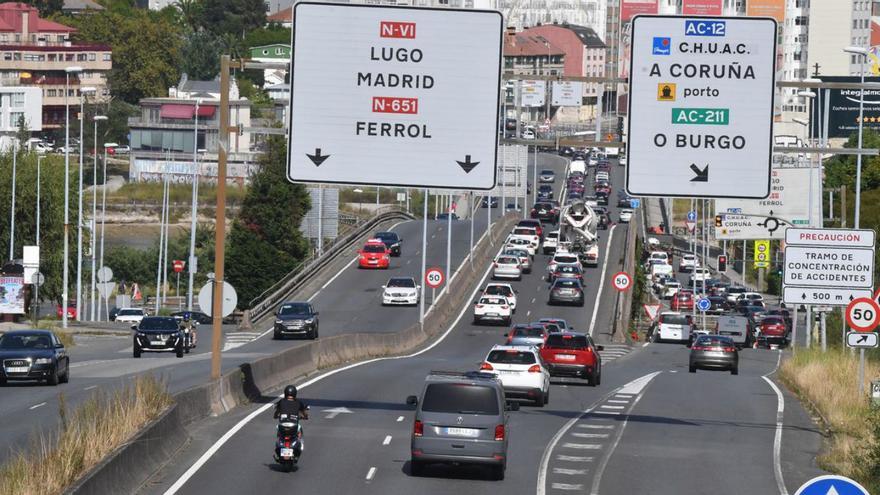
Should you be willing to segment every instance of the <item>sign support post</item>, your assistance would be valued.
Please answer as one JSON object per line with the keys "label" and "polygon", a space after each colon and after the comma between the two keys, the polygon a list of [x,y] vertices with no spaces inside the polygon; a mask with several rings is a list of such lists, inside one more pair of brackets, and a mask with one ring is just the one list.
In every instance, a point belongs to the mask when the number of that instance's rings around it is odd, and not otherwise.
{"label": "sign support post", "polygon": [[420,294],[420,309],[419,322],[421,327],[424,328],[425,306],[425,285],[426,263],[427,233],[428,205],[429,197],[427,188],[424,189],[423,204],[423,220],[421,258],[421,281],[422,279]]}

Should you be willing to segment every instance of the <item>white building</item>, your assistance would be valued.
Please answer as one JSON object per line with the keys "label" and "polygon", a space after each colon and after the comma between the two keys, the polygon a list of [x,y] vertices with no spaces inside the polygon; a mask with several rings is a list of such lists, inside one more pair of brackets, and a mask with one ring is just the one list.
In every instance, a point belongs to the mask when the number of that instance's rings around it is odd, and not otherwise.
{"label": "white building", "polygon": [[498,0],[497,9],[503,13],[508,26],[513,26],[518,31],[541,24],[565,23],[589,27],[604,41],[606,34],[606,22],[609,0]]}
{"label": "white building", "polygon": [[[42,130],[42,90],[38,87],[16,86],[14,87],[0,87],[0,150],[6,151],[10,149],[15,141],[20,119],[23,118],[28,130],[32,132]],[[24,142],[18,144],[24,147]]]}

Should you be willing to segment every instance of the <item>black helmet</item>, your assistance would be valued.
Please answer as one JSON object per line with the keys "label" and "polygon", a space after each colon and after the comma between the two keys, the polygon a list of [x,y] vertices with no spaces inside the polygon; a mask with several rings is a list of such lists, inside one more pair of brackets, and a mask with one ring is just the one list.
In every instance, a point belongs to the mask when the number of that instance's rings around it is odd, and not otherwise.
{"label": "black helmet", "polygon": [[294,385],[287,385],[284,390],[284,394],[285,398],[290,397],[294,398],[295,399],[297,395],[297,387]]}

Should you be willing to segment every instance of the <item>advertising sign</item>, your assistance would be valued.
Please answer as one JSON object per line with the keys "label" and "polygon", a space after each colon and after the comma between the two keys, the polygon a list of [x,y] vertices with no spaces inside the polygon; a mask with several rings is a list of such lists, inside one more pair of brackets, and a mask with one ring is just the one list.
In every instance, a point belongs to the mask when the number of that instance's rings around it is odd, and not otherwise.
{"label": "advertising sign", "polygon": [[[830,101],[828,133],[830,138],[847,138],[858,132],[859,101],[860,89],[829,89]],[[868,130],[880,131],[880,89],[864,89],[864,114],[863,129]],[[836,77],[820,76],[819,79],[825,82],[859,83],[860,77]],[[822,122],[824,110],[817,105],[813,105],[811,122]],[[864,82],[880,83],[880,77],[866,77]],[[820,96],[823,108],[826,89],[822,89]]]}
{"label": "advertising sign", "polygon": [[519,82],[521,86],[520,102],[522,107],[541,107],[545,105],[546,81],[540,81],[524,80]]}
{"label": "advertising sign", "polygon": [[723,0],[683,0],[682,5],[682,15],[697,15],[718,16],[722,14],[722,6]]}
{"label": "advertising sign", "polygon": [[784,20],[785,12],[785,0],[747,0],[746,5],[746,15],[750,17],[771,17],[781,24]]}
{"label": "advertising sign", "polygon": [[632,53],[630,72],[627,191],[634,196],[721,198],[766,198],[770,192],[770,178],[775,70],[776,22],[770,19],[728,17],[692,18],[677,16],[638,16],[632,20]]}
{"label": "advertising sign", "polygon": [[503,16],[500,12],[468,9],[433,9],[378,5],[299,2],[294,5],[294,35],[291,65],[291,118],[289,128],[288,178],[294,182],[330,183],[490,190],[495,184],[501,78]]}
{"label": "advertising sign", "polygon": [[583,85],[585,83],[570,81],[554,81],[551,86],[552,90],[552,95],[551,104],[554,106],[571,106],[578,107],[582,105]]}
{"label": "advertising sign", "polygon": [[22,277],[0,277],[0,314],[25,314],[24,280]]}
{"label": "advertising sign", "polygon": [[650,15],[658,13],[658,0],[621,0],[621,12],[620,17],[622,22],[629,22],[635,15],[642,14],[648,14]]}

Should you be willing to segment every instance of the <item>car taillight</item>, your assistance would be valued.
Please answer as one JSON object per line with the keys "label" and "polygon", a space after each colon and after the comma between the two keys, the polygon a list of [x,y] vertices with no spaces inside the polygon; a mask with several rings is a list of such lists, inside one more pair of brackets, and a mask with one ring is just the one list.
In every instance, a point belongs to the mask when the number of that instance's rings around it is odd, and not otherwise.
{"label": "car taillight", "polygon": [[529,373],[539,373],[541,372],[541,368],[540,366],[536,364],[537,365],[532,365],[528,370]]}
{"label": "car taillight", "polygon": [[476,304],[476,308],[483,308],[483,304]]}
{"label": "car taillight", "polygon": [[502,305],[501,308],[507,310],[505,309],[509,309],[509,306],[507,305]]}
{"label": "car taillight", "polygon": [[418,420],[414,421],[413,435],[419,437],[423,436],[423,431],[424,427],[422,422]]}
{"label": "car taillight", "polygon": [[480,365],[480,370],[483,370],[490,371],[495,369],[489,363],[485,362],[484,362]]}
{"label": "car taillight", "polygon": [[725,352],[734,352],[736,351],[735,347],[724,347],[723,350]]}
{"label": "car taillight", "polygon": [[284,442],[284,447],[286,448],[290,448],[290,442],[289,438],[286,438]]}
{"label": "car taillight", "polygon": [[495,441],[503,441],[505,437],[505,426],[503,425],[497,425],[495,428]]}
{"label": "car taillight", "polygon": [[495,263],[494,261],[493,266],[497,268],[498,267],[498,263],[496,261]]}
{"label": "car taillight", "polygon": [[704,351],[709,349],[708,347],[698,346],[692,346],[692,350],[697,351]]}

